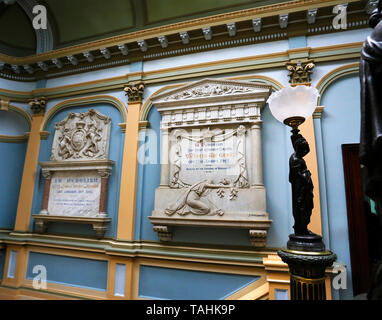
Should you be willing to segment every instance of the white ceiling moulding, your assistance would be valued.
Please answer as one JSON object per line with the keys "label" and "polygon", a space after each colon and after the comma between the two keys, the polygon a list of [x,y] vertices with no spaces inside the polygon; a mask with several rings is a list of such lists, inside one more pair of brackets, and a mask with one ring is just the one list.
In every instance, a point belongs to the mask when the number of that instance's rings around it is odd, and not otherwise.
{"label": "white ceiling moulding", "polygon": [[183,44],[189,44],[190,42],[190,38],[188,33],[186,32],[180,32],[179,35]]}
{"label": "white ceiling moulding", "polygon": [[168,46],[168,41],[166,37],[167,36],[161,36],[157,38],[162,48],[167,48]]}
{"label": "white ceiling moulding", "polygon": [[21,71],[18,65],[14,64],[12,64],[11,67],[14,72],[18,74],[22,72]]}
{"label": "white ceiling moulding", "polygon": [[51,60],[53,64],[55,64],[57,68],[61,69],[63,67],[63,63],[60,59],[56,58],[55,58]]}
{"label": "white ceiling moulding", "polygon": [[29,74],[33,74],[34,72],[34,68],[29,65],[30,64],[25,64],[24,66],[23,64],[24,70],[26,70]]}
{"label": "white ceiling moulding", "polygon": [[211,27],[205,27],[207,28],[203,28],[202,30],[205,40],[208,40],[206,41],[212,40],[212,31]]}
{"label": "white ceiling moulding", "polygon": [[41,62],[37,62],[37,64],[40,68],[41,70],[45,71],[45,72],[49,70],[48,66],[45,62],[39,61]]}
{"label": "white ceiling moulding", "polygon": [[67,56],[67,58],[70,62],[72,65],[76,65],[78,64],[78,60],[75,56],[71,55]]}
{"label": "white ceiling moulding", "polygon": [[93,62],[94,60],[95,59],[93,54],[88,51],[86,52],[84,52],[83,55],[87,60],[89,62]]}
{"label": "white ceiling moulding", "polygon": [[128,48],[126,44],[121,44],[123,45],[118,45],[118,49],[120,50],[123,55],[128,55]]}
{"label": "white ceiling moulding", "polygon": [[100,49],[100,51],[101,53],[105,59],[110,59],[111,55],[111,54],[108,48],[104,48]]}
{"label": "white ceiling moulding", "polygon": [[230,23],[228,24],[227,25],[227,30],[230,37],[232,37],[236,35],[237,31],[236,24],[234,23]]}
{"label": "white ceiling moulding", "polygon": [[316,22],[316,18],[318,10],[317,8],[313,9],[309,9],[307,12],[306,19],[308,24],[312,24]]}
{"label": "white ceiling moulding", "polygon": [[262,20],[261,18],[257,18],[252,20],[253,28],[255,32],[260,32],[262,28]]}
{"label": "white ceiling moulding", "polygon": [[279,22],[280,28],[285,29],[283,28],[287,28],[288,24],[288,20],[289,16],[288,14],[280,14],[279,17]]}
{"label": "white ceiling moulding", "polygon": [[148,46],[146,41],[144,40],[138,40],[137,43],[142,52],[146,52],[148,50]]}

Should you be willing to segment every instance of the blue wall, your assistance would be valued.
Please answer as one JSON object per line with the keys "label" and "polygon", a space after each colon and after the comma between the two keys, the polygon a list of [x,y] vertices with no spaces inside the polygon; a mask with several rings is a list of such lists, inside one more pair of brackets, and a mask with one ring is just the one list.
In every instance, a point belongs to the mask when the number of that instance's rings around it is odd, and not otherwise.
{"label": "blue wall", "polygon": [[13,136],[24,135],[26,131],[27,133],[29,130],[29,125],[25,118],[16,113],[2,110],[0,110],[0,135],[4,135]]}
{"label": "blue wall", "polygon": [[157,267],[141,265],[139,276],[139,297],[155,299],[170,299],[193,300],[216,300],[223,299],[260,278],[259,276],[240,275],[198,271],[193,271],[178,269]]}
{"label": "blue wall", "polygon": [[[28,142],[0,142],[0,229],[13,229],[15,222],[19,194],[24,165],[27,143]],[[13,136],[23,135],[29,130],[29,126],[26,120],[18,114],[12,112],[0,111],[0,135]]]}
{"label": "blue wall", "polygon": [[[347,265],[347,277],[348,289],[334,293],[344,299],[351,299],[353,296],[352,290],[350,257],[346,200],[341,145],[349,143],[359,143],[360,139],[360,88],[358,75],[349,75],[341,78],[332,83],[326,90],[322,96],[321,105],[325,106],[321,122],[322,141],[323,153],[323,162],[318,161],[319,167],[320,180],[325,179],[326,189],[320,190],[320,194],[325,193],[324,202],[322,196],[321,201],[321,207],[327,208],[328,216],[328,220],[323,220],[323,231],[328,230],[330,234],[324,234],[324,239],[330,239],[326,245],[337,254],[338,259]],[[316,121],[315,130],[319,130]]]}
{"label": "blue wall", "polygon": [[102,291],[106,291],[107,285],[108,262],[105,261],[70,257],[66,256],[46,254],[34,252],[30,252],[29,255],[26,278],[32,280],[39,274],[37,273],[33,274],[33,268],[38,265],[44,266],[46,268],[47,282],[69,285],[84,288]]}
{"label": "blue wall", "polygon": [[5,229],[13,229],[15,223],[18,200],[23,172],[26,149],[26,143],[8,143],[0,142],[0,196],[0,228]]}
{"label": "blue wall", "polygon": [[[123,151],[124,137],[118,124],[122,122],[122,119],[118,109],[110,105],[100,104],[96,105],[92,105],[73,107],[65,109],[57,113],[50,121],[46,129],[50,134],[47,140],[41,140],[39,155],[39,162],[45,161],[49,162],[54,135],[54,124],[66,118],[70,112],[86,112],[92,108],[107,116],[111,117],[112,121],[111,126],[110,140],[109,159],[115,161],[112,174],[109,178],[108,187],[108,194],[107,211],[108,215],[112,220],[104,237],[116,237],[118,218],[119,192],[120,187],[121,167]],[[48,233],[95,236],[95,232],[91,225],[64,223],[50,223],[48,229]],[[40,166],[38,166],[37,171],[32,209],[32,213],[36,214],[40,212],[42,205],[42,200],[44,185],[44,180],[42,176]],[[32,230],[34,223],[32,216],[31,219],[30,230]]]}

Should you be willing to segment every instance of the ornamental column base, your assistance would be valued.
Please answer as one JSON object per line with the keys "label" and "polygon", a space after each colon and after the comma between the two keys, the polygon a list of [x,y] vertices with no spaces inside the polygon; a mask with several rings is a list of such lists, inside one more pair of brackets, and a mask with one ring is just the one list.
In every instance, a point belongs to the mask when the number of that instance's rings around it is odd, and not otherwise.
{"label": "ornamental column base", "polygon": [[317,235],[311,234],[312,235],[303,236],[289,235],[290,240],[288,240],[287,249],[278,250],[278,255],[281,257],[282,261],[288,264],[290,272],[290,294],[291,300],[326,300],[325,275],[326,268],[331,266],[337,257],[333,252],[327,251],[321,237]]}

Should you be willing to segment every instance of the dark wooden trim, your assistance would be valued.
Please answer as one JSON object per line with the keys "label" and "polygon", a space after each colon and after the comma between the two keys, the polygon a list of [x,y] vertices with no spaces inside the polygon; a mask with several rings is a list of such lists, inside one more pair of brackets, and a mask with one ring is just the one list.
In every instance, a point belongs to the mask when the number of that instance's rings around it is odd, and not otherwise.
{"label": "dark wooden trim", "polygon": [[359,158],[359,144],[342,144],[342,150],[346,198],[348,222],[348,227],[352,273],[353,289],[354,296],[368,292],[370,269],[370,264],[368,248],[368,241],[366,217],[365,203],[362,185],[362,180],[360,163]]}

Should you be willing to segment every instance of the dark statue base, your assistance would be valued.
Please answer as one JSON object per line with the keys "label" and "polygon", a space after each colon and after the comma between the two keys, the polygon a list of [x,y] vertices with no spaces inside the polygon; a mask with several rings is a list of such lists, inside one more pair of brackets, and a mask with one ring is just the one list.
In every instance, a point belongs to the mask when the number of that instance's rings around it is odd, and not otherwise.
{"label": "dark statue base", "polygon": [[290,239],[287,244],[287,249],[278,250],[278,254],[284,262],[288,264],[290,272],[290,294],[291,300],[326,300],[325,275],[325,271],[327,267],[331,266],[337,257],[330,251],[326,251],[324,243],[323,244],[321,236],[312,233],[308,235],[298,236],[292,233],[289,237]]}
{"label": "dark statue base", "polygon": [[300,235],[290,234],[289,237],[290,240],[287,243],[287,248],[290,250],[302,251],[319,252],[325,251],[325,246],[322,240],[322,237],[316,234],[312,233],[311,233],[307,235]]}

